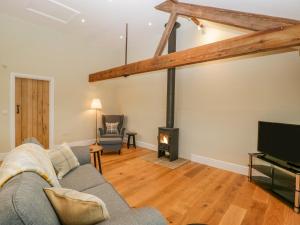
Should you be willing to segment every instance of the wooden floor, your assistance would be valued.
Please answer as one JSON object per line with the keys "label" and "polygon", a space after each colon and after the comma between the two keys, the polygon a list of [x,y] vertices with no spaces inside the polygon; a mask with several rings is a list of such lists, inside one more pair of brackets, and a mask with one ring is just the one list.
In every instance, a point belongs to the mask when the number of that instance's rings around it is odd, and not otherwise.
{"label": "wooden floor", "polygon": [[247,177],[229,172],[194,163],[189,163],[175,170],[168,169],[143,160],[141,157],[152,152],[144,149],[130,150],[125,149],[120,156],[116,154],[106,155],[102,156],[103,171],[104,175],[127,201],[133,207],[151,206],[157,208],[166,217],[170,224],[182,225],[194,223],[202,223],[210,225],[300,225],[300,215],[294,213],[292,209],[288,207],[272,196],[253,184],[248,182]]}

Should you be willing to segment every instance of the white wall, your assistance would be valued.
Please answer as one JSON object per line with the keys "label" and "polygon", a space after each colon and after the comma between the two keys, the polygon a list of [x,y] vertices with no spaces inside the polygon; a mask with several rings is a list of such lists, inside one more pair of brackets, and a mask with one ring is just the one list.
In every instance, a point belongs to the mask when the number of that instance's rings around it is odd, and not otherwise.
{"label": "white wall", "polygon": [[6,152],[10,150],[9,123],[9,111],[7,115],[6,112],[9,108],[9,76],[13,72],[46,76],[52,76],[55,80],[55,143],[60,143],[64,141],[70,142],[94,138],[95,134],[95,112],[89,109],[92,98],[97,97],[101,98],[103,105],[103,113],[113,113],[118,112],[118,106],[115,102],[114,82],[108,81],[96,84],[88,84],[88,73],[102,69],[104,65],[113,66],[113,61],[119,62],[116,52],[115,54],[116,49],[110,49],[92,46],[87,43],[82,43],[74,37],[62,34],[53,30],[49,30],[43,27],[27,23],[20,20],[0,14],[0,110],[0,153]]}
{"label": "white wall", "polygon": [[[300,61],[299,52],[292,52],[264,56],[260,55],[224,60],[179,68],[176,77],[176,97],[175,126],[180,128],[180,157],[190,158],[191,154],[199,155],[234,163],[246,165],[248,159],[247,152],[256,152],[257,134],[257,124],[259,120],[293,123],[300,123]],[[157,145],[157,127],[165,125],[166,103],[166,71],[162,71],[143,75],[117,79],[118,87],[118,96],[122,112],[128,116],[128,128],[139,133],[137,140],[151,144]],[[210,23],[206,23],[205,34],[198,32],[194,25],[185,20],[181,20],[182,26],[178,31],[178,50],[224,39],[245,33],[244,31]],[[154,45],[146,45],[142,40],[135,48],[131,48],[131,60],[149,57],[153,54]]]}

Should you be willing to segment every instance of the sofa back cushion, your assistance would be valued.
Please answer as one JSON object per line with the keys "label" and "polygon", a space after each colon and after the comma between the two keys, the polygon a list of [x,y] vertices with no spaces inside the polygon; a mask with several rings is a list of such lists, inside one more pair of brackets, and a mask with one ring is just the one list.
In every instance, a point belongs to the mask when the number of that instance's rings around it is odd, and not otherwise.
{"label": "sofa back cushion", "polygon": [[50,186],[45,180],[38,175],[34,173],[29,172],[25,172],[16,176],[7,182],[4,187],[0,189],[0,225],[12,225],[10,224],[18,225],[60,225],[59,219],[56,215],[54,210],[45,193],[44,192],[43,188],[49,188]]}

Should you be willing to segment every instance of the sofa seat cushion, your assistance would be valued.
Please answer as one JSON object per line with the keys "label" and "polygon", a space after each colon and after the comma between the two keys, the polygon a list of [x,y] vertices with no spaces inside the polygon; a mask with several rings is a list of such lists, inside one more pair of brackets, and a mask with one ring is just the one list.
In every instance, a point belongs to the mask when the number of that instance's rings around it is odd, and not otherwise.
{"label": "sofa seat cushion", "polygon": [[29,172],[25,172],[16,176],[7,182],[4,187],[0,189],[0,224],[3,225],[60,225],[59,220],[43,189],[44,188],[49,188],[50,186],[45,180],[35,173]]}
{"label": "sofa seat cushion", "polygon": [[94,195],[101,199],[105,204],[108,210],[111,219],[114,218],[119,217],[121,213],[129,212],[130,208],[126,202],[124,201],[111,184],[107,183],[101,185],[84,191],[86,193]]}
{"label": "sofa seat cushion", "polygon": [[92,188],[102,184],[106,183],[106,181],[103,177],[95,168],[92,164],[85,164],[71,171],[71,172],[64,176],[64,177],[60,182],[61,186],[65,188],[72,189],[79,191],[84,191],[84,190]]}
{"label": "sofa seat cushion", "polygon": [[166,225],[168,224],[164,217],[162,216],[160,212],[153,208],[134,208],[136,209],[132,209],[128,212],[120,214],[118,217],[115,217],[109,220],[104,221],[94,225]]}

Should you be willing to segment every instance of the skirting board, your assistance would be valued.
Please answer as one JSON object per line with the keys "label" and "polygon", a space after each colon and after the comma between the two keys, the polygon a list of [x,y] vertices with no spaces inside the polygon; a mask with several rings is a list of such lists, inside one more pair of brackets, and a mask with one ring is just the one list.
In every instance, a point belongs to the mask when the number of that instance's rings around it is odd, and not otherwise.
{"label": "skirting board", "polygon": [[[71,147],[74,146],[85,146],[90,145],[95,143],[95,139],[90,139],[86,140],[77,141],[69,143],[68,143]],[[157,146],[152,144],[147,143],[140,141],[136,141],[136,144],[138,147],[145,148],[156,151],[157,150]],[[127,138],[124,138],[123,143],[127,143]]]}
{"label": "skirting board", "polygon": [[219,160],[194,154],[191,154],[191,161],[202,164],[217,168],[240,174],[245,175],[249,174],[248,173],[248,167],[246,166],[241,165],[233,163],[223,161]]}
{"label": "skirting board", "polygon": [[[212,158],[201,156],[195,154],[191,154],[191,161],[194,162],[202,164],[221,169],[240,174],[245,175],[249,174],[248,173],[248,167],[246,166],[241,165],[228,162],[214,159]],[[157,145],[150,144],[145,142],[137,141],[136,142],[137,146],[151,150],[157,151]],[[123,143],[127,143],[127,138],[125,138]]]}
{"label": "skirting board", "polygon": [[158,147],[155,145],[139,141],[136,141],[136,145],[139,147],[149,149],[154,151],[158,151],[157,150]]}
{"label": "skirting board", "polygon": [[[136,140],[136,143],[137,147],[145,148],[150,150],[157,151],[158,148],[157,145],[152,144]],[[124,138],[123,140],[124,141],[122,142],[127,144],[127,138]]]}

